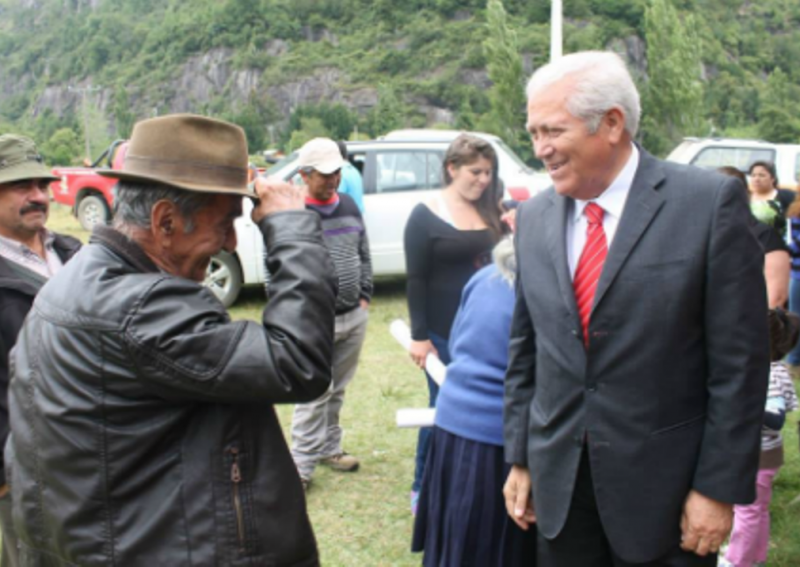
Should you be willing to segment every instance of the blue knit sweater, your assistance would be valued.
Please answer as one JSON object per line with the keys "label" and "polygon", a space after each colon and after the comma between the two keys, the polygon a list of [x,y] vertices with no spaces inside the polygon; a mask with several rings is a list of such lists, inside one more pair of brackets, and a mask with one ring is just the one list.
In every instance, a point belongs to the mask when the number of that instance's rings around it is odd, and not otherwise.
{"label": "blue knit sweater", "polygon": [[449,345],[452,361],[448,366],[446,379],[441,388],[437,401],[435,425],[449,432],[467,439],[498,446],[503,446],[503,411],[504,377],[508,361],[509,335],[515,300],[515,294],[512,285],[501,277],[495,265],[490,265],[477,272],[470,280],[463,291],[460,306],[452,328]]}

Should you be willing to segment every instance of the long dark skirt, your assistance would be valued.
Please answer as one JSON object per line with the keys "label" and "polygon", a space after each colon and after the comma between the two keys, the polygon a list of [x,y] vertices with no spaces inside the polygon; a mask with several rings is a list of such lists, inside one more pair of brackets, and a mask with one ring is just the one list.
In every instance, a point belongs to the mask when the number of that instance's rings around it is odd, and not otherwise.
{"label": "long dark skirt", "polygon": [[536,562],[536,531],[533,526],[526,532],[517,527],[507,515],[502,490],[509,468],[503,461],[503,448],[465,439],[434,426],[431,438],[413,534],[412,552],[424,551],[422,564],[426,567],[479,566],[517,566],[534,567]]}

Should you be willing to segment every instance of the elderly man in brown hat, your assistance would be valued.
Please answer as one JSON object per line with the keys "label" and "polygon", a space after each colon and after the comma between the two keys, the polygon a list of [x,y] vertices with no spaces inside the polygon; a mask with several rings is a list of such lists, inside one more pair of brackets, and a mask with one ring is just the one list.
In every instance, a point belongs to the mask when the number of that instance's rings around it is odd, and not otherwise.
{"label": "elderly man in brown hat", "polygon": [[223,306],[201,283],[212,254],[236,248],[234,221],[242,212],[242,197],[247,195],[247,148],[243,130],[231,124],[194,115],[172,115],[137,123],[122,169],[105,173],[119,179],[112,227],[97,227],[81,254],[44,287],[18,338],[10,396],[11,430],[6,455],[11,458],[13,514],[23,565],[188,565],[317,565],[319,560],[300,482],[272,404],[310,401],[326,391],[330,383],[336,285],[317,214],[305,211],[300,189],[259,179],[255,187],[259,200],[251,214],[271,252],[272,296],[260,323],[231,320]]}
{"label": "elderly man in brown hat", "polygon": [[[0,136],[0,448],[9,434],[7,395],[9,375],[8,357],[24,320],[32,305],[34,298],[44,283],[64,265],[80,247],[80,242],[71,237],[52,233],[45,228],[49,210],[49,185],[55,178],[45,165],[33,141],[23,136],[9,134]],[[18,566],[16,538],[11,519],[11,506],[3,460],[0,454],[0,525],[3,540],[0,567]]]}

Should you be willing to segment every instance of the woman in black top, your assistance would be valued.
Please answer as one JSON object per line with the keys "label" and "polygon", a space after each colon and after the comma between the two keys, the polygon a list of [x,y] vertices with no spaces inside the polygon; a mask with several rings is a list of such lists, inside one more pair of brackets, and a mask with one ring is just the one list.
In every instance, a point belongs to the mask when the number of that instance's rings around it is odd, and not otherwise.
{"label": "woman in black top", "polygon": [[[789,297],[790,269],[791,265],[789,248],[779,232],[772,226],[759,220],[752,214],[750,221],[751,229],[762,247],[764,254],[764,272],[768,295],[768,304],[770,308],[784,307]],[[721,173],[735,177],[742,181],[743,188],[747,188],[747,179],[741,171],[731,165],[717,169]]]}
{"label": "woman in black top", "polygon": [[[489,262],[492,249],[502,235],[502,227],[498,205],[496,154],[488,141],[462,133],[448,148],[443,165],[446,187],[430,202],[418,205],[412,212],[405,229],[404,243],[407,269],[407,296],[411,325],[412,343],[410,352],[412,360],[423,370],[426,356],[433,351],[446,365],[450,360],[447,342],[463,288],[474,273]],[[427,452],[430,430],[424,427],[420,431],[417,449],[415,476],[411,494],[412,512],[415,512]],[[427,374],[430,408],[435,406],[438,386]]]}
{"label": "woman in black top", "polygon": [[787,210],[794,200],[795,192],[778,188],[776,172],[773,163],[762,161],[755,161],[750,167],[748,172],[750,176],[750,197],[751,211],[758,220],[773,227],[781,237],[785,237],[787,224]]}

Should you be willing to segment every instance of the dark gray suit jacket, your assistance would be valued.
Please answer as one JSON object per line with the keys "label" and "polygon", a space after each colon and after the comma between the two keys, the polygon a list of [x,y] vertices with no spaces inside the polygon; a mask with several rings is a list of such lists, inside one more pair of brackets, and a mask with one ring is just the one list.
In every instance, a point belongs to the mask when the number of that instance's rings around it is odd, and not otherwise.
{"label": "dark gray suit jacket", "polygon": [[748,227],[748,208],[737,180],[695,168],[663,162],[642,151],[638,169],[600,279],[591,316],[589,350],[585,350],[567,262],[565,232],[570,199],[549,190],[521,206],[517,219],[518,296],[512,331],[505,403],[505,450],[507,462],[530,467],[539,530],[547,539],[557,536],[566,520],[585,438],[588,448],[598,505],[605,532],[615,552],[628,562],[653,561],[679,542],[682,505],[691,488],[723,502],[746,503],[754,499],[761,426],[769,371],[766,291],[763,274],[763,253]]}

